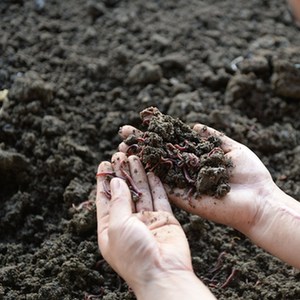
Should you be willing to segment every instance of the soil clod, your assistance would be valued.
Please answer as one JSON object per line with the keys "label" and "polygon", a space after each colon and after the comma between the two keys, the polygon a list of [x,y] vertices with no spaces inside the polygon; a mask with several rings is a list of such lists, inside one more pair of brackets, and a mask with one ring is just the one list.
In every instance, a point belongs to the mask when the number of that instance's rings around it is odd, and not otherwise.
{"label": "soil clod", "polygon": [[186,188],[199,195],[206,195],[218,197],[223,197],[230,191],[229,180],[229,169],[232,165],[230,159],[226,158],[224,152],[221,147],[222,142],[220,138],[216,136],[202,137],[183,122],[168,115],[164,115],[156,107],[149,107],[140,113],[142,122],[147,128],[142,137],[137,137],[131,134],[124,142],[129,146],[126,154],[130,155],[135,154],[140,158],[147,171],[151,171],[161,178],[163,182],[168,184],[172,187]]}

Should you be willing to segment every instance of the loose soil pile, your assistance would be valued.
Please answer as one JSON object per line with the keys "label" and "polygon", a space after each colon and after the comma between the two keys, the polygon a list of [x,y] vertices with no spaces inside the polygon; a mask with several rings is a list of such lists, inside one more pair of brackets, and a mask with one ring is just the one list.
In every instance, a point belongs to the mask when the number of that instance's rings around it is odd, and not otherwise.
{"label": "loose soil pile", "polygon": [[[94,198],[95,173],[99,162],[110,157],[120,141],[117,135],[119,126],[126,124],[140,125],[138,112],[153,105],[164,113],[180,119],[188,125],[200,122],[220,130],[254,150],[270,170],[275,181],[283,190],[300,200],[300,90],[300,32],[294,25],[284,2],[280,0],[223,1],[179,1],[75,0],[62,1],[56,0],[2,0],[0,7],[0,170],[0,299],[50,299],[83,299],[91,295],[100,295],[88,299],[135,299],[127,286],[102,259],[97,246]],[[237,231],[201,219],[174,208],[176,216],[183,226],[190,243],[195,272],[208,285],[219,299],[300,299],[300,275],[297,271],[265,253]],[[233,271],[233,281],[225,282]]]}
{"label": "loose soil pile", "polygon": [[221,148],[222,143],[219,137],[213,135],[207,138],[202,137],[179,119],[175,119],[170,116],[162,114],[156,107],[150,107],[143,110],[140,114],[142,120],[142,124],[147,126],[147,130],[140,136],[131,135],[124,141],[128,146],[127,155],[135,154],[141,159],[146,171],[153,171],[165,183],[172,187],[186,188],[189,194],[216,196],[217,198],[224,196],[230,191],[229,180],[229,169],[232,165],[230,159],[225,158],[224,152]]}

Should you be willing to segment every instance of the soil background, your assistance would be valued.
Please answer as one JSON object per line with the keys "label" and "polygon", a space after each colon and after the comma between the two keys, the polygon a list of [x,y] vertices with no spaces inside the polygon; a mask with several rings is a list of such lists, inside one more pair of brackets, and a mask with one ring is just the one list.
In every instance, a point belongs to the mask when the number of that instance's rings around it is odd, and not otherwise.
{"label": "soil background", "polygon": [[[285,2],[281,0],[218,1],[150,0],[104,0],[100,1],[68,0],[1,0],[0,8],[0,90],[8,89],[8,98],[0,98],[0,299],[135,299],[129,288],[102,259],[97,247],[94,199],[95,173],[99,162],[110,158],[120,141],[117,135],[119,127],[124,124],[140,125],[139,112],[147,106],[156,106],[163,112],[182,119],[189,124],[201,122],[220,130],[251,148],[267,166],[277,184],[291,196],[300,199],[300,33],[294,24]],[[298,271],[274,258],[254,245],[240,233],[232,229],[206,221],[174,208],[175,214],[183,226],[190,243],[195,271],[219,299],[300,299],[300,275]],[[224,285],[232,270],[237,270],[232,281]]]}

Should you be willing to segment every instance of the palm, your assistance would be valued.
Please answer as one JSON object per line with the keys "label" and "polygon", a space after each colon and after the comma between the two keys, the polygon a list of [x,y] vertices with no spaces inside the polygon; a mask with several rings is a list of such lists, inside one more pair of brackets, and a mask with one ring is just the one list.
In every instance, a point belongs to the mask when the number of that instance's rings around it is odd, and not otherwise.
{"label": "palm", "polygon": [[[126,222],[114,238],[115,242],[114,248],[106,249],[110,256],[119,258],[109,262],[123,278],[126,276],[123,272],[136,274],[136,276],[154,275],[149,272],[157,272],[157,270],[153,269],[153,265],[157,265],[161,266],[161,270],[192,270],[191,261],[187,241],[183,232],[178,222],[171,214],[162,212],[146,212],[134,214]],[[122,253],[112,253],[110,249],[122,249]],[[138,275],[136,270],[138,270]]]}

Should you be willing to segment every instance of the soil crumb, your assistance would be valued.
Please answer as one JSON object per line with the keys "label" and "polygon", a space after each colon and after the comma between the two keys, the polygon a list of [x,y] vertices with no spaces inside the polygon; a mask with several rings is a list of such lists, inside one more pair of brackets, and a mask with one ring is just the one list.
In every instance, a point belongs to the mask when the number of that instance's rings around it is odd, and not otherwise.
{"label": "soil crumb", "polygon": [[[215,135],[205,136],[200,135],[179,119],[162,113],[155,107],[149,107],[140,112],[142,124],[146,126],[146,131],[140,136],[130,135],[124,142],[129,146],[126,154],[130,155],[135,154],[140,158],[146,170],[154,172],[162,181],[172,187],[187,188],[189,191],[198,195],[205,195],[214,196],[218,198],[225,196],[230,190],[229,181],[229,170],[232,166],[231,160],[226,157],[221,147],[221,139]],[[204,134],[207,127],[203,127]]]}

